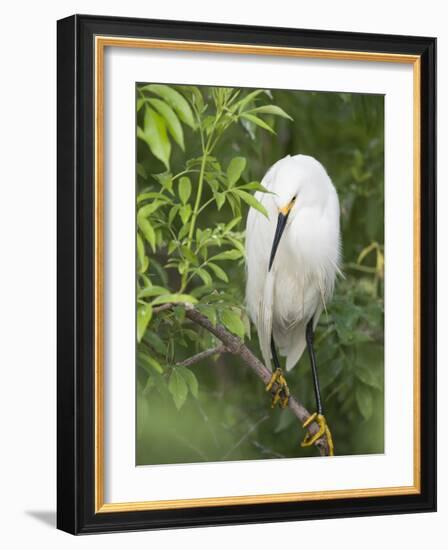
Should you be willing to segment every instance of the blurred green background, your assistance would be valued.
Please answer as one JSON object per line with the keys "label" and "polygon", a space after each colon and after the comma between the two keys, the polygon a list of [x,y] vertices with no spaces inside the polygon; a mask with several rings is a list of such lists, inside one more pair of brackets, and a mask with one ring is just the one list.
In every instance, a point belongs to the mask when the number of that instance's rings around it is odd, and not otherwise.
{"label": "blurred green background", "polygon": [[[156,308],[168,301],[167,290],[181,302],[192,300],[201,310],[240,336],[257,356],[261,358],[254,326],[250,331],[244,311],[245,267],[241,253],[248,206],[248,194],[252,195],[269,167],[281,157],[300,153],[314,156],[324,165],[336,188],[340,199],[344,278],[338,277],[334,298],[318,324],[315,343],[325,416],[331,428],[337,455],[380,453],[384,451],[383,277],[384,273],[384,97],[377,95],[270,90],[257,91],[186,86],[156,86],[137,84],[137,116],[138,282],[137,407],[136,464],[152,464],[316,456],[316,449],[299,447],[305,433],[289,409],[270,409],[270,399],[262,384],[239,358],[225,353],[184,368],[179,363],[198,352],[216,345],[212,337],[185,319],[182,305],[158,314]],[[310,366],[306,352],[296,367],[287,375],[290,391],[312,412],[315,406]],[[216,269],[206,263],[223,250],[236,250],[221,261]],[[194,217],[202,168],[201,204],[206,206]],[[234,219],[236,224],[226,233],[223,227]],[[200,242],[208,237],[210,242],[200,252]],[[204,151],[210,138],[211,152]],[[193,218],[192,240],[188,239]],[[231,184],[240,191],[228,191]]]}

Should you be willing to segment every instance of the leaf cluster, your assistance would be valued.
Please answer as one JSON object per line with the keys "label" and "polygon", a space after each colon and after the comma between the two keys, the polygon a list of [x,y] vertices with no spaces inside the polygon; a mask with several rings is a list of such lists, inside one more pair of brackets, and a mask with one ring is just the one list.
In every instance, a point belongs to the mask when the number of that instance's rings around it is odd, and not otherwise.
{"label": "leaf cluster", "polygon": [[[298,444],[298,423],[288,410],[267,412],[269,399],[261,384],[256,383],[237,358],[227,355],[210,357],[205,361],[183,368],[181,362],[203,350],[217,346],[213,337],[187,320],[182,302],[192,303],[214,323],[223,323],[260,357],[257,338],[244,312],[244,224],[249,205],[264,211],[254,197],[267,167],[287,154],[308,153],[323,163],[336,187],[341,205],[344,277],[337,281],[335,294],[318,325],[315,341],[324,408],[335,440],[337,454],[379,453],[384,450],[384,97],[371,95],[183,86],[141,85],[137,86],[137,137],[138,309],[137,458],[138,464],[290,457],[307,455]],[[315,406],[310,365],[305,353],[296,368],[287,375],[291,390],[311,411]],[[154,309],[170,301],[180,306],[157,314]],[[158,115],[157,124],[148,121],[147,106]],[[172,111],[167,110],[154,100],[163,101]]]}
{"label": "leaf cluster", "polygon": [[[137,208],[137,329],[138,351],[145,391],[154,386],[166,386],[178,409],[184,404],[188,393],[197,398],[197,379],[191,370],[175,365],[182,357],[181,346],[193,344],[195,350],[206,349],[214,340],[209,334],[197,334],[180,309],[161,313],[154,319],[154,308],[167,303],[194,303],[215,325],[218,321],[242,340],[250,334],[250,323],[227,274],[233,263],[242,266],[244,259],[244,233],[242,229],[243,208],[252,207],[267,215],[265,208],[254,196],[255,191],[267,192],[258,181],[248,178],[246,157],[237,154],[224,164],[215,154],[217,146],[232,126],[246,124],[274,134],[274,128],[263,119],[267,115],[290,119],[281,107],[264,102],[270,97],[263,89],[246,92],[229,88],[213,88],[202,90],[192,86],[179,87],[157,84],[146,84],[137,86],[137,138],[145,147],[139,149],[137,169],[138,181]],[[210,214],[225,212],[226,216],[209,224]],[[157,172],[147,169],[154,166],[151,159],[157,160],[164,170]],[[190,150],[186,143],[191,141],[200,144],[199,151]]]}

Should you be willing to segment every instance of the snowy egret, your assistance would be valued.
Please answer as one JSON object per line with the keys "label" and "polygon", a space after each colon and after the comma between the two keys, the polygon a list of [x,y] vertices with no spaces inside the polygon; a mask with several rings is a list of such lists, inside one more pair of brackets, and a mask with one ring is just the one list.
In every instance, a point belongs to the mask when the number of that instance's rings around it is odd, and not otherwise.
{"label": "snowy egret", "polygon": [[291,370],[297,363],[307,346],[311,364],[317,410],[304,423],[305,428],[314,420],[319,424],[319,430],[312,438],[308,433],[301,446],[310,446],[326,434],[331,455],[333,451],[332,437],[324,415],[320,393],[315,353],[313,346],[313,335],[320,316],[332,295],[340,260],[339,200],[335,188],[321,163],[312,157],[303,155],[288,156],[274,163],[263,178],[262,185],[271,193],[257,192],[256,197],[263,205],[267,211],[269,218],[253,208],[249,210],[246,229],[246,250],[247,274],[246,301],[249,315],[257,329],[262,355],[267,366],[272,369],[271,358],[275,367],[267,390],[271,391],[276,382],[277,388],[273,395],[272,406],[278,402],[282,408],[288,404],[289,390],[277,354],[277,347],[280,354],[286,357],[286,371]]}

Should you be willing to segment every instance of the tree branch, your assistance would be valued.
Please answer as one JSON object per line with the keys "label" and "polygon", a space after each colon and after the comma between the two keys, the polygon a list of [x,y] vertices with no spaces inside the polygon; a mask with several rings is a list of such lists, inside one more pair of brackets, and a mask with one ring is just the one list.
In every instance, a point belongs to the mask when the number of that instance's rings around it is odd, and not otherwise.
{"label": "tree branch", "polygon": [[[183,304],[186,312],[186,317],[211,333],[223,343],[226,351],[241,357],[245,363],[262,381],[266,386],[271,378],[272,374],[238,337],[229,332],[225,327],[219,324],[213,325],[211,321],[190,304]],[[296,399],[291,395],[288,402],[289,408],[302,424],[310,417],[309,411]],[[315,444],[318,448],[321,456],[329,456],[329,449],[326,437],[321,437]],[[312,436],[319,431],[319,427],[317,422],[313,422],[306,428]],[[165,304],[153,309],[154,314],[155,313],[167,310],[179,304]],[[206,350],[206,356],[211,355],[210,350]],[[275,383],[273,390],[278,389]],[[197,358],[198,354],[189,359]]]}
{"label": "tree branch", "polygon": [[187,367],[196,363],[211,356],[228,352],[227,348],[222,345],[209,349],[196,354],[188,358],[183,361],[176,363],[176,366],[182,366]]}

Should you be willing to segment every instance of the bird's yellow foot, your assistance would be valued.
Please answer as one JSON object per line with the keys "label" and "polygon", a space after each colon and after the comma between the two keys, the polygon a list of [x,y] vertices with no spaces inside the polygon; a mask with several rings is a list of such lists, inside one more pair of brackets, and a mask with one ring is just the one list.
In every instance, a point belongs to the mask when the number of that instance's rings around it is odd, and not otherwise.
{"label": "bird's yellow foot", "polygon": [[[282,369],[277,368],[273,373],[269,382],[266,387],[266,391],[272,391],[272,400],[271,407],[275,407],[276,404],[279,403],[280,407],[283,408],[287,407],[289,399],[290,393],[285,377],[284,377]],[[275,386],[276,386],[274,390],[271,389]]]}
{"label": "bird's yellow foot", "polygon": [[310,415],[308,419],[304,422],[303,427],[306,428],[315,420],[319,426],[319,430],[313,435],[307,433],[304,439],[301,444],[302,447],[307,447],[312,445],[316,443],[319,439],[325,435],[327,441],[329,452],[329,456],[334,456],[334,447],[331,433],[327,423],[324,415],[316,413]]}

